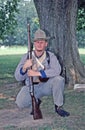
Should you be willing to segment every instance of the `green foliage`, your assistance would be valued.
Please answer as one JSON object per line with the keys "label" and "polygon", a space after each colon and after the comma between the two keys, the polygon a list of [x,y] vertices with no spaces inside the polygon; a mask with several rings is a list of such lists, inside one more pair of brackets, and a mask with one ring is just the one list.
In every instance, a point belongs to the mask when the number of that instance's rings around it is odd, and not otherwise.
{"label": "green foliage", "polygon": [[80,48],[84,48],[85,46],[85,30],[81,29],[82,30],[77,31],[77,35],[78,47]]}
{"label": "green foliage", "polygon": [[[33,40],[33,35],[35,31],[39,26],[39,22],[36,10],[34,5],[33,0],[30,1],[26,0],[20,0],[20,3],[19,0],[5,0],[5,4],[3,1],[2,3],[4,4],[2,4],[5,10],[3,16],[4,16],[3,19],[3,23],[2,21],[0,22],[4,25],[2,27],[2,25],[0,26],[1,30],[0,28],[1,39],[4,39],[4,42],[1,42],[0,40],[0,44],[3,45],[3,44],[6,45],[26,45],[27,43],[27,18],[30,20],[28,21],[30,25],[31,31],[31,36]],[[2,16],[1,17],[2,19]]]}
{"label": "green foliage", "polygon": [[18,8],[17,8],[19,0],[0,0],[0,40],[4,40],[7,35],[12,34],[13,34],[14,30],[15,27],[17,23],[16,20],[15,15],[17,11],[18,13]]}
{"label": "green foliage", "polygon": [[33,0],[29,1],[27,1],[21,0],[19,4],[19,14],[16,16],[18,25],[15,31],[16,43],[18,45],[27,45],[27,35],[28,37],[27,32],[27,18],[28,20],[28,21],[30,25],[31,34],[31,38],[33,39],[33,35],[35,31],[39,26],[39,22],[36,10],[34,5]]}
{"label": "green foliage", "polygon": [[78,43],[78,47],[85,47],[85,9],[84,8],[80,8],[78,11],[77,24],[77,35]]}
{"label": "green foliage", "polygon": [[84,8],[82,8],[78,10],[78,14],[77,23],[77,29],[78,31],[82,29],[85,29],[85,12]]}

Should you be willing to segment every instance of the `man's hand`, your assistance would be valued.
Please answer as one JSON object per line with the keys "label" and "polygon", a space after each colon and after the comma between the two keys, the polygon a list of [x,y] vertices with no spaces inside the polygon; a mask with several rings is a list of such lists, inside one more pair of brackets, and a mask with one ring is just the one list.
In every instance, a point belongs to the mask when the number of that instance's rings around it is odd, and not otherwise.
{"label": "man's hand", "polygon": [[28,70],[27,74],[29,75],[27,76],[33,76],[31,77],[36,76],[41,76],[40,72],[36,71],[35,71],[31,69],[32,70]]}
{"label": "man's hand", "polygon": [[23,66],[23,72],[25,72],[27,68],[31,67],[32,65],[32,59],[28,59],[28,61],[27,59]]}

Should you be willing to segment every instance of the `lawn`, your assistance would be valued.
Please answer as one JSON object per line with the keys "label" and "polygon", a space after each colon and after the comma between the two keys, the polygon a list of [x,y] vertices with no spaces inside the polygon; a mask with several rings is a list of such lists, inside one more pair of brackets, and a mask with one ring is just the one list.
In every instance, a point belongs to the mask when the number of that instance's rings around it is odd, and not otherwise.
{"label": "lawn", "polygon": [[[43,112],[45,118],[46,117],[50,118],[53,120],[49,123],[39,124],[40,125],[33,126],[34,124],[32,126],[28,127],[23,127],[19,128],[10,124],[6,127],[3,127],[3,130],[85,130],[85,93],[83,92],[77,92],[73,90],[69,90],[65,89],[65,101],[64,108],[68,110],[70,113],[70,117],[66,118],[62,118],[58,116],[55,115],[53,102],[52,101],[52,97],[50,96],[48,97],[44,97],[42,100],[41,108]],[[0,49],[0,110],[8,109],[12,109],[16,107],[15,106],[14,100],[10,100],[12,99],[12,97],[16,96],[17,93],[21,87],[21,84],[18,84],[15,79],[14,76],[14,72],[17,65],[19,61],[23,54],[27,52],[27,48],[25,47],[20,47],[4,48],[4,47]],[[83,63],[85,64],[85,49],[79,49],[80,56]],[[17,85],[19,87],[16,87],[16,83]]]}
{"label": "lawn", "polygon": [[8,81],[10,83],[15,82],[14,73],[16,67],[18,63],[21,58],[22,55],[27,52],[27,47],[17,46],[13,46],[15,47],[5,47],[4,49],[4,47],[0,49],[0,82],[1,84],[6,83],[7,85]]}

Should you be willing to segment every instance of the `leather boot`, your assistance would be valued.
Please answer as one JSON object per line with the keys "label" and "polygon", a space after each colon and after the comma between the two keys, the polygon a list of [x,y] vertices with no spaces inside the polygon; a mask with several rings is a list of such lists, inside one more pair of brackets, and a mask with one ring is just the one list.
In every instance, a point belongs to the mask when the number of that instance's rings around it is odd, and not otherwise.
{"label": "leather boot", "polygon": [[[39,99],[38,98],[38,103],[37,101],[38,104],[38,106],[39,108],[42,101]],[[33,112],[33,109],[30,113],[31,115],[35,114]]]}
{"label": "leather boot", "polygon": [[59,108],[56,104],[55,107],[55,112],[58,112],[56,113],[62,117],[66,117],[70,115],[70,113],[64,110],[60,107]]}

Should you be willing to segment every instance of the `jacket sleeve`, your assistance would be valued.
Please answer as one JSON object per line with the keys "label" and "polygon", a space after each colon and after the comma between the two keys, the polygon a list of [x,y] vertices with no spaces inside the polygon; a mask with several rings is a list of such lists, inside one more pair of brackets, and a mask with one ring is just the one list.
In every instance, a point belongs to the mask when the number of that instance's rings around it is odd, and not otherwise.
{"label": "jacket sleeve", "polygon": [[22,68],[27,58],[27,57],[26,53],[21,59],[15,71],[14,75],[16,80],[18,81],[22,81],[26,79],[27,75],[27,73],[22,73],[21,70],[22,72]]}
{"label": "jacket sleeve", "polygon": [[44,70],[40,70],[41,76],[42,74],[42,78],[50,77],[48,78],[52,77],[57,76],[59,76],[61,72],[61,67],[57,58],[54,54],[51,54],[50,57],[50,61],[49,68],[48,68]]}

